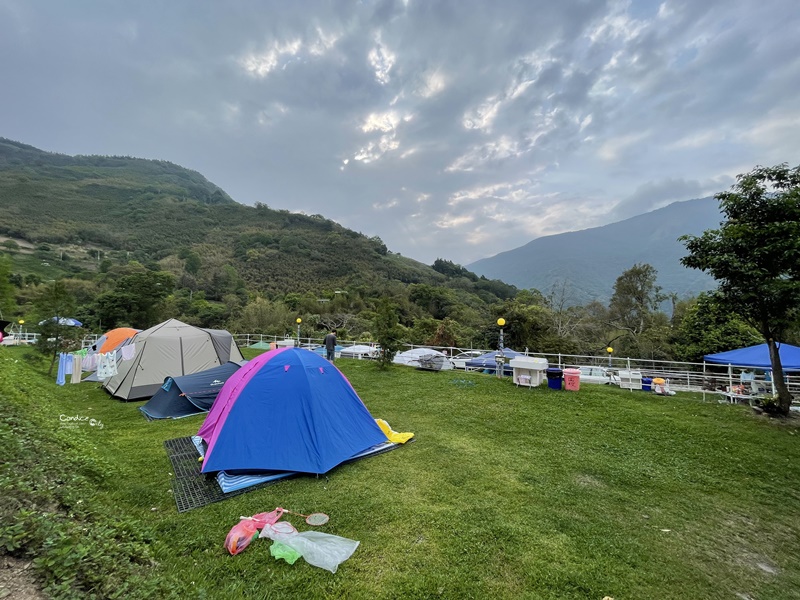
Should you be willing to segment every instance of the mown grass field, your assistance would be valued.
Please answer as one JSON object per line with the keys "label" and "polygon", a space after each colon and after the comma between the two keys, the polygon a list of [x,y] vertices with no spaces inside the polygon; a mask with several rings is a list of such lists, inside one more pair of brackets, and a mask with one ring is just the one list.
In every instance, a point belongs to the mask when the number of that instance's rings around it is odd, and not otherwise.
{"label": "mown grass field", "polygon": [[[337,361],[374,416],[386,419],[398,431],[414,431],[418,440],[397,450],[337,468],[326,476],[297,478],[179,515],[170,490],[170,465],[162,442],[197,432],[203,417],[148,423],[137,409],[142,402],[121,403],[91,384],[56,386],[45,374],[45,363],[26,348],[0,348],[0,437],[4,458],[0,473],[0,550],[34,561],[32,571],[54,597],[299,598],[601,598],[629,599],[708,598],[788,599],[800,597],[800,420],[774,420],[753,414],[748,407],[724,405],[691,393],[668,398],[602,386],[582,386],[578,392],[517,388],[509,381],[478,374],[425,372],[399,366],[382,373],[367,361]],[[320,530],[362,542],[354,555],[333,574],[300,561],[291,566],[270,556],[268,540],[258,540],[237,557],[228,555],[222,542],[239,517],[280,507],[328,513],[331,521]],[[89,416],[104,425],[65,427],[61,415]]]}

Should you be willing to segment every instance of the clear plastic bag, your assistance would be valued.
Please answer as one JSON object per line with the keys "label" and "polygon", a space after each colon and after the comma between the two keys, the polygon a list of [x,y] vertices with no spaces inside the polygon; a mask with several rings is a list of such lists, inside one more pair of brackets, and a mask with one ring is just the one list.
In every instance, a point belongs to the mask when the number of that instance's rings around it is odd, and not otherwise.
{"label": "clear plastic bag", "polygon": [[261,532],[260,537],[268,537],[273,540],[278,541],[300,553],[309,564],[325,569],[335,574],[339,566],[353,554],[360,542],[337,536],[314,531],[287,533],[274,526],[267,525]]}

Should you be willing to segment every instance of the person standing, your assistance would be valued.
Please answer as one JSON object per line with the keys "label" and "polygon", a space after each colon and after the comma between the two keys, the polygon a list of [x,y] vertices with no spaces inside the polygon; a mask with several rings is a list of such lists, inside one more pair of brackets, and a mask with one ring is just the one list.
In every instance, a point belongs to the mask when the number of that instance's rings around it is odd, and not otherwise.
{"label": "person standing", "polygon": [[332,362],[333,362],[335,358],[335,352],[337,343],[337,339],[336,334],[337,332],[334,328],[330,333],[325,336],[324,341],[325,349],[326,347],[327,359]]}

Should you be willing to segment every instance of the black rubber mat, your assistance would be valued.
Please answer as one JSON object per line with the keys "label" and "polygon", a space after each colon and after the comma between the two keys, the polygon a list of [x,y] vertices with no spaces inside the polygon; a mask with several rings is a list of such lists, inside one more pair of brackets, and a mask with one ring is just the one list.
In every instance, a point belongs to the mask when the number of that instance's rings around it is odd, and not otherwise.
{"label": "black rubber mat", "polygon": [[[200,455],[190,436],[165,441],[164,446],[173,468],[172,489],[178,512],[181,513],[248,492],[254,490],[263,488],[285,480],[285,478],[261,483],[227,493],[223,492],[214,475],[201,473]],[[393,450],[401,446],[395,444],[368,456],[373,456]],[[342,464],[353,462],[361,458],[346,460]],[[417,438],[411,438],[406,444],[415,442]]]}
{"label": "black rubber mat", "polygon": [[165,441],[164,445],[173,468],[172,489],[178,512],[184,512],[277,483],[277,481],[265,482],[242,489],[224,493],[214,475],[201,473],[200,454],[189,436]]}

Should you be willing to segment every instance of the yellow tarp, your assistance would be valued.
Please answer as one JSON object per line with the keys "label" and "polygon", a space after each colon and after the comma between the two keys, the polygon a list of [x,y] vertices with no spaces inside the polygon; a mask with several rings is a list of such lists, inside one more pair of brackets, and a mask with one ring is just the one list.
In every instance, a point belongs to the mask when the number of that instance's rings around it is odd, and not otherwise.
{"label": "yellow tarp", "polygon": [[399,433],[394,431],[384,419],[376,419],[376,422],[387,437],[390,442],[403,444],[414,436],[414,434],[410,432]]}

